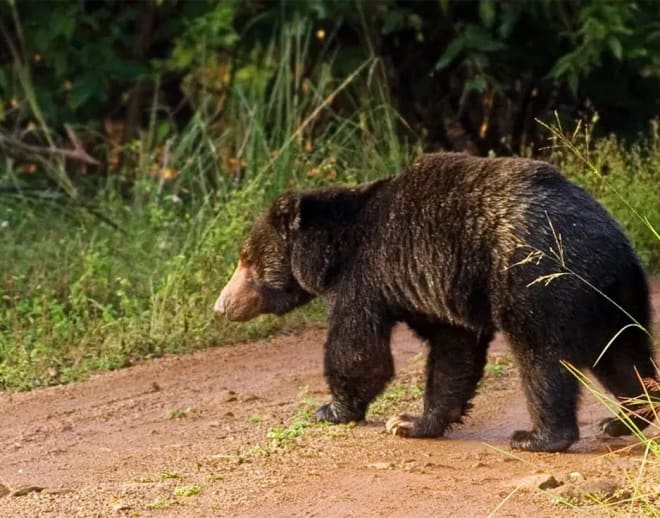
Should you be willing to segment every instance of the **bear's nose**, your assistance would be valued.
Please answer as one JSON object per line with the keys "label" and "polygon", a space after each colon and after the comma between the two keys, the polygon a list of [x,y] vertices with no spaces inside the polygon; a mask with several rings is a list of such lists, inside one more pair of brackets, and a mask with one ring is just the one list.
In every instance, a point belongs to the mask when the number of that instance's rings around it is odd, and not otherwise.
{"label": "bear's nose", "polygon": [[215,313],[220,314],[224,314],[226,310],[226,301],[227,303],[226,291],[223,289],[220,295],[216,301],[214,307],[214,309]]}

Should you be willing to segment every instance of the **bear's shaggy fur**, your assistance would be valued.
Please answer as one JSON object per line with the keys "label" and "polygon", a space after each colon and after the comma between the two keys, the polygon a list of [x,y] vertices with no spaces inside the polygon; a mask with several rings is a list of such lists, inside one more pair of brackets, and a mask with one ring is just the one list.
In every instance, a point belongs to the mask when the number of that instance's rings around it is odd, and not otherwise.
{"label": "bear's shaggy fur", "polygon": [[[337,423],[363,419],[370,402],[381,392],[394,373],[389,337],[394,323],[405,322],[430,345],[423,413],[421,417],[399,416],[387,423],[391,432],[409,437],[438,437],[465,414],[483,372],[488,344],[496,330],[502,330],[510,341],[522,378],[534,429],[514,432],[511,443],[514,448],[541,451],[565,451],[579,436],[577,421],[578,383],[560,362],[564,360],[580,368],[589,368],[616,397],[627,398],[643,393],[634,369],[644,378],[654,378],[650,337],[636,326],[625,329],[594,367],[595,360],[618,331],[633,321],[648,329],[650,316],[648,286],[642,267],[621,229],[599,203],[545,162],[511,158],[483,159],[455,153],[439,153],[422,156],[397,176],[358,186],[286,193],[277,198],[266,215],[256,222],[241,250],[239,268],[216,302],[216,311],[238,321],[266,312],[281,314],[322,294],[329,307],[329,327],[325,353],[325,373],[333,400],[317,410],[317,418]],[[612,436],[628,432],[617,420],[607,420],[603,429]]]}

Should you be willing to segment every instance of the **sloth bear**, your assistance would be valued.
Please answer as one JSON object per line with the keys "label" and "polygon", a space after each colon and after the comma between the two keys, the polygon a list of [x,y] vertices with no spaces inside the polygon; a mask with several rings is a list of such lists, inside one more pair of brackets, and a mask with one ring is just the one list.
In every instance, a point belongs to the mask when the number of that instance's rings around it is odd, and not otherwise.
{"label": "sloth bear", "polygon": [[[502,331],[510,343],[522,378],[533,429],[513,433],[511,447],[535,451],[564,451],[579,438],[576,410],[579,392],[577,379],[560,363],[564,360],[580,368],[590,368],[599,381],[620,400],[644,393],[638,378],[655,378],[651,338],[633,322],[648,329],[650,317],[649,287],[641,264],[620,227],[594,199],[546,162],[514,158],[478,158],[454,152],[423,155],[399,175],[356,186],[283,193],[254,225],[242,247],[238,267],[215,304],[215,311],[232,320],[247,320],[263,313],[281,314],[323,295],[329,310],[329,329],[324,355],[324,371],[333,399],[316,411],[317,419],[338,423],[363,420],[369,403],[381,392],[394,373],[389,337],[394,324],[403,321],[429,345],[423,415],[417,417],[403,415],[391,418],[386,427],[394,434],[410,437],[439,437],[467,412],[486,363],[488,345],[496,330]],[[611,435],[630,433],[619,420],[604,420],[602,430]],[[625,329],[599,359],[608,342],[626,325]],[[644,419],[635,418],[638,427],[648,424]]]}

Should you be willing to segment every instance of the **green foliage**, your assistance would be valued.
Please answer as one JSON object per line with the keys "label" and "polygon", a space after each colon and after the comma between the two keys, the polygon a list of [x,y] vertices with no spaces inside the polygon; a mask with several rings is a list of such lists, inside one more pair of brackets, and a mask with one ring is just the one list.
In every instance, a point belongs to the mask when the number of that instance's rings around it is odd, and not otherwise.
{"label": "green foliage", "polygon": [[660,182],[660,135],[657,121],[652,121],[648,136],[637,140],[633,145],[629,145],[614,136],[594,139],[589,128],[585,131],[575,131],[572,140],[567,140],[575,149],[570,149],[560,144],[553,151],[551,159],[572,179],[583,186],[613,214],[631,240],[635,249],[651,272],[660,272],[660,249],[657,232],[660,227],[660,205],[657,201]]}
{"label": "green foliage", "polygon": [[[47,120],[56,124],[73,117],[78,113],[80,118],[107,102],[111,82],[128,85],[146,73],[146,68],[134,60],[126,57],[130,52],[125,36],[134,22],[137,14],[136,7],[130,6],[118,11],[108,2],[89,13],[82,2],[67,2],[54,9],[52,4],[45,2],[19,2],[9,8],[6,4],[1,7],[7,16],[10,9],[14,23],[15,45],[11,58],[14,64],[20,64],[28,70],[37,101]],[[0,93],[3,98],[22,98],[25,84],[10,82]],[[9,64],[5,69],[5,74],[11,70]]]}
{"label": "green foliage", "polygon": [[197,67],[205,66],[212,55],[220,50],[230,49],[238,42],[238,36],[233,26],[234,17],[238,0],[226,0],[215,4],[209,3],[198,14],[180,22],[184,28],[183,34],[175,38],[171,56],[165,64],[164,70],[180,70],[189,71]]}
{"label": "green foliage", "polygon": [[[187,2],[172,0],[141,2],[126,5],[112,1],[90,2],[67,0],[55,4],[36,0],[25,0],[15,3],[3,2],[0,6],[0,15],[14,24],[2,27],[5,36],[11,42],[10,51],[0,63],[0,98],[19,100],[17,120],[39,117],[35,110],[36,105],[49,126],[57,127],[67,121],[99,125],[101,116],[116,116],[108,105],[125,104],[131,88],[138,80],[153,79],[157,73],[179,71],[184,74],[205,64],[203,60],[221,50],[231,49],[237,38],[232,25],[237,3],[228,0]],[[149,59],[153,49],[166,49],[167,59]],[[30,90],[34,91],[34,103],[21,103],[29,94]],[[9,81],[16,69],[23,72],[17,75],[18,81]]]}
{"label": "green foliage", "polygon": [[[123,121],[120,141],[127,145],[139,128],[156,128],[161,140],[163,135],[190,122],[189,114],[204,105],[205,111],[226,115],[227,99],[236,82],[260,88],[277,87],[278,62],[263,59],[277,47],[277,36],[302,19],[315,27],[294,43],[309,50],[294,70],[296,83],[319,67],[329,67],[333,77],[345,77],[369,57],[380,56],[384,88],[391,89],[411,128],[431,137],[433,144],[464,148],[466,138],[478,151],[521,152],[536,133],[532,120],[556,109],[574,116],[575,111],[599,111],[607,126],[629,134],[638,131],[659,109],[656,93],[660,84],[660,4],[656,2],[622,2],[611,0],[560,1],[445,0],[440,2],[377,0],[367,2],[336,0],[253,2],[245,0],[155,0],[126,4],[120,2],[63,0],[55,4],[36,0],[0,3],[0,29],[8,48],[0,53],[0,118],[21,137],[52,145],[63,133],[63,124],[84,124],[88,139],[94,141],[107,120]],[[446,119],[457,119],[464,137],[457,137]],[[335,107],[344,114],[351,112],[350,103]],[[149,103],[160,109],[151,111],[152,120],[146,121]]]}
{"label": "green foliage", "polygon": [[660,7],[656,2],[646,2],[639,4],[632,2],[612,2],[586,2],[579,7],[576,14],[576,26],[566,35],[575,45],[574,49],[567,53],[558,60],[550,73],[554,78],[565,78],[573,91],[577,92],[581,80],[586,79],[593,70],[603,65],[609,54],[619,62],[626,61],[628,65],[636,68],[642,76],[659,76],[660,70]]}

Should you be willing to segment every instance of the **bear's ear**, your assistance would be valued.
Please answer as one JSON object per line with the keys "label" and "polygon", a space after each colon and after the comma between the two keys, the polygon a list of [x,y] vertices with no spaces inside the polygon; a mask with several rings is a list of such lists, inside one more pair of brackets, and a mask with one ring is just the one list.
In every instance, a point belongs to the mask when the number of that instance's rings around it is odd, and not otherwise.
{"label": "bear's ear", "polygon": [[300,226],[300,208],[301,198],[300,194],[293,192],[286,192],[275,199],[271,206],[268,216],[270,222],[281,237],[285,239],[294,231],[298,230]]}

